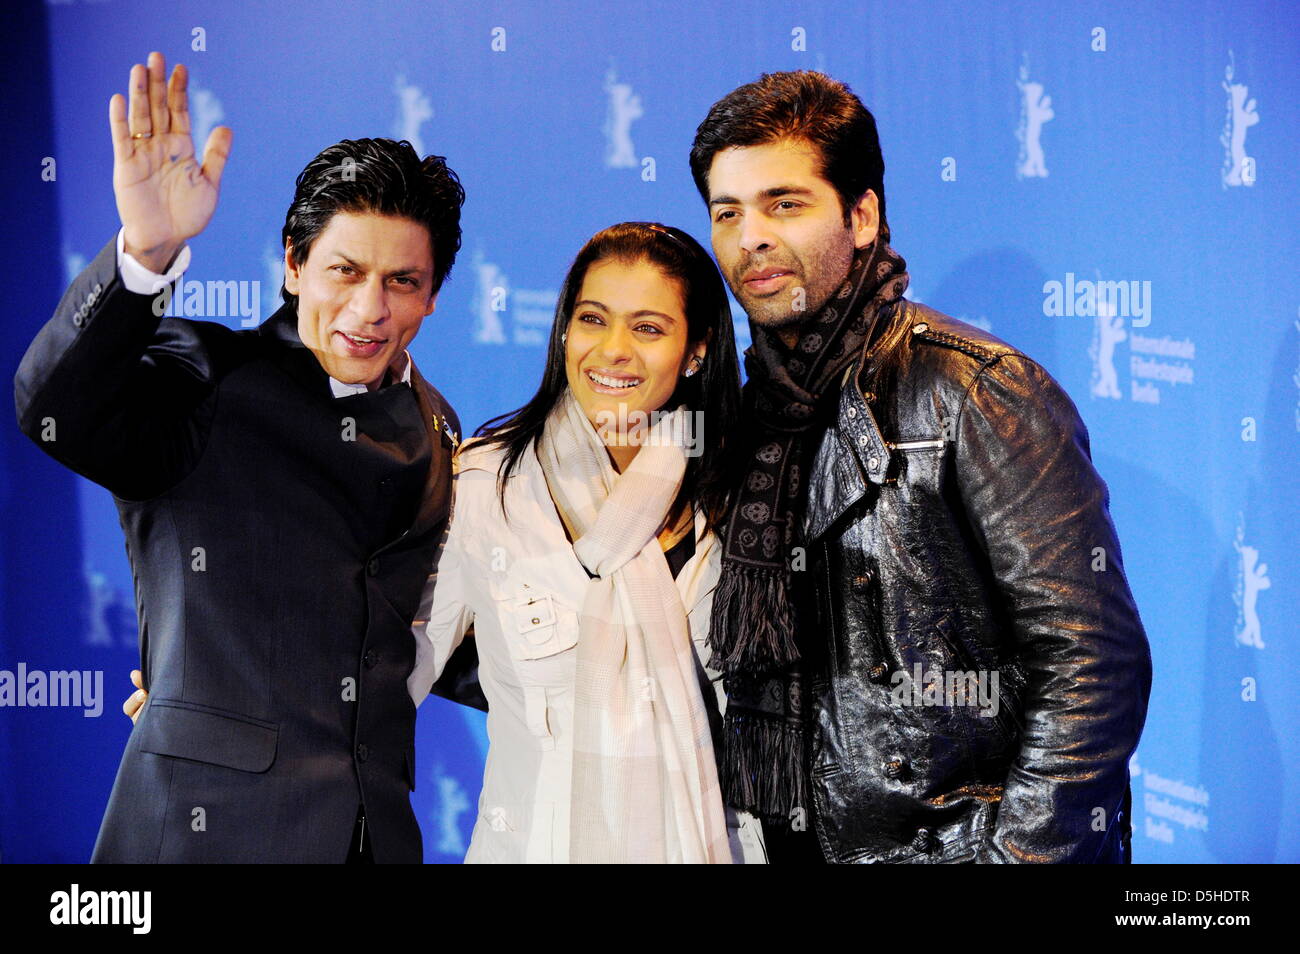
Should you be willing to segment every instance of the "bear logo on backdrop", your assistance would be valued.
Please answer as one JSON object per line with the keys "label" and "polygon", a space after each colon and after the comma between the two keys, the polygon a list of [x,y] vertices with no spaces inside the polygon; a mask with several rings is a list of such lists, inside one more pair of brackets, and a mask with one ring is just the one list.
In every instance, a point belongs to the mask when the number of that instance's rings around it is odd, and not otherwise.
{"label": "bear logo on backdrop", "polygon": [[1116,345],[1126,340],[1128,336],[1124,329],[1124,319],[1116,314],[1114,306],[1107,302],[1099,302],[1094,320],[1094,333],[1089,355],[1093,362],[1093,370],[1090,392],[1093,397],[1111,399],[1122,399],[1122,392],[1119,386],[1118,375],[1114,362]]}
{"label": "bear logo on backdrop", "polygon": [[1271,588],[1272,582],[1268,575],[1268,565],[1260,561],[1259,549],[1245,543],[1244,521],[1239,514],[1237,529],[1233,544],[1238,556],[1237,579],[1234,596],[1238,611],[1235,633],[1235,644],[1264,650],[1261,622],[1258,613],[1258,600],[1260,592]]}
{"label": "bear logo on backdrop", "polygon": [[407,83],[404,76],[397,75],[394,88],[398,102],[398,118],[394,126],[395,139],[409,141],[419,156],[423,157],[428,154],[422,139],[420,130],[422,125],[434,115],[432,104],[420,87]]}
{"label": "bear logo on backdrop", "polygon": [[1051,106],[1051,97],[1044,94],[1044,84],[1029,79],[1027,54],[1020,67],[1017,85],[1021,95],[1021,111],[1016,136],[1020,143],[1020,150],[1016,168],[1017,179],[1048,176],[1041,139],[1042,126],[1056,116]]}
{"label": "bear logo on backdrop", "polygon": [[1221,85],[1227,94],[1227,112],[1224,129],[1219,140],[1226,150],[1221,177],[1223,188],[1254,185],[1256,180],[1256,161],[1246,153],[1245,144],[1247,130],[1258,123],[1260,118],[1253,98],[1248,99],[1248,88],[1246,84],[1234,81],[1236,69],[1233,51],[1229,50],[1225,78]]}
{"label": "bear logo on backdrop", "polygon": [[640,165],[631,137],[631,124],[644,115],[641,97],[633,91],[630,84],[618,81],[616,71],[612,67],[606,75],[604,84],[608,105],[604,133],[606,140],[605,164],[607,168],[633,168]]}

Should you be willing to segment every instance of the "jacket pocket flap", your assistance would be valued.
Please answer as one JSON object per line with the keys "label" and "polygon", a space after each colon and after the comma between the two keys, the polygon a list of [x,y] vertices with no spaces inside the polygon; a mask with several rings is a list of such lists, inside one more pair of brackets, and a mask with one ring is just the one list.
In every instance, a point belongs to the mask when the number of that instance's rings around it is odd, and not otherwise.
{"label": "jacket pocket flap", "polygon": [[507,646],[515,660],[536,660],[555,655],[576,646],[578,639],[578,612],[561,599],[537,586],[515,582],[504,585],[492,583],[490,587],[500,615],[500,621]]}
{"label": "jacket pocket flap", "polygon": [[268,771],[275,759],[278,737],[278,725],[236,714],[175,700],[152,699],[140,719],[140,751],[148,753],[203,762],[255,773]]}

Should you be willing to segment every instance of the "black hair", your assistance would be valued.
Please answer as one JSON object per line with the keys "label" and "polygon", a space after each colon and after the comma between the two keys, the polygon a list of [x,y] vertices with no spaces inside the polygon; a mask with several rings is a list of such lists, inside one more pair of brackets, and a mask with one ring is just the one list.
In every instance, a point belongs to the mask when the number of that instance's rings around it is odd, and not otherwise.
{"label": "black hair", "polygon": [[706,205],[709,201],[708,174],[716,153],[728,148],[763,145],[785,139],[800,139],[812,144],[821,159],[820,175],[831,184],[840,198],[845,225],[850,225],[852,209],[869,189],[875,193],[878,203],[881,236],[889,242],[883,181],[884,165],[875,118],[848,86],[818,71],[764,73],[757,81],[739,87],[714,104],[697,130],[690,154],[690,165],[695,184]]}
{"label": "black hair", "polygon": [[[291,241],[293,261],[300,267],[307,260],[313,243],[337,212],[368,213],[404,217],[427,227],[430,236],[434,270],[431,294],[436,293],[448,276],[461,245],[460,217],[465,195],[456,173],[447,166],[445,157],[430,155],[421,160],[410,142],[381,138],[340,141],[317,154],[297,177],[294,197],[286,215],[281,237],[286,249]],[[296,306],[298,297],[281,288],[283,299]]]}
{"label": "black hair", "polygon": [[567,388],[564,336],[585,276],[592,264],[609,259],[631,263],[646,260],[680,282],[684,296],[688,344],[709,341],[708,351],[697,374],[681,377],[665,408],[672,409],[684,404],[689,412],[703,412],[704,433],[697,433],[703,453],[689,458],[682,489],[673,509],[688,501],[704,512],[709,531],[724,522],[735,457],[730,444],[738,430],[741,397],[739,368],[729,303],[721,276],[707,252],[686,232],[656,223],[624,222],[601,230],[581,248],[569,269],[558,297],[542,381],[536,394],[521,408],[489,420],[475,434],[507,450],[498,474],[498,491],[505,508],[505,481],[542,433],[546,419]]}

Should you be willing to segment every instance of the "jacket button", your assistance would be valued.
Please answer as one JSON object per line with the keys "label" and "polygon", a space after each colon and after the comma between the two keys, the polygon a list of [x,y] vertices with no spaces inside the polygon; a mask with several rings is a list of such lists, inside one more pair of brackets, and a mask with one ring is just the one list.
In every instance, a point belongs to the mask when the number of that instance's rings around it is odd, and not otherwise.
{"label": "jacket button", "polygon": [[894,758],[884,763],[882,767],[883,774],[888,778],[896,780],[903,778],[906,773],[907,767],[907,763],[903,760],[899,758]]}
{"label": "jacket button", "polygon": [[874,471],[876,470],[879,464],[879,460],[875,457],[870,457],[867,463],[869,470]]}
{"label": "jacket button", "polygon": [[847,411],[847,416],[851,419],[856,418],[858,413],[856,408],[850,406]]}
{"label": "jacket button", "polygon": [[379,558],[375,557],[369,560],[366,567],[368,575],[373,576],[378,574],[380,566]]}
{"label": "jacket button", "polygon": [[80,328],[84,322],[84,315],[79,311],[73,314],[72,319],[74,326]]}
{"label": "jacket button", "polygon": [[374,668],[377,664],[379,660],[378,654],[372,649],[366,652],[363,658],[363,660],[367,668]]}
{"label": "jacket button", "polygon": [[868,670],[868,678],[873,682],[878,683],[882,683],[886,681],[886,677],[888,673],[888,667],[883,663],[877,663]]}
{"label": "jacket button", "polygon": [[912,842],[913,849],[920,852],[928,853],[934,849],[935,845],[935,838],[933,832],[928,829],[922,828],[916,832]]}
{"label": "jacket button", "polygon": [[368,760],[369,753],[368,746],[364,743],[359,743],[356,748],[356,756],[359,761],[364,762]]}
{"label": "jacket button", "polygon": [[865,573],[854,577],[851,583],[851,589],[854,594],[859,596],[863,595],[868,591],[872,578],[872,573],[869,571]]}

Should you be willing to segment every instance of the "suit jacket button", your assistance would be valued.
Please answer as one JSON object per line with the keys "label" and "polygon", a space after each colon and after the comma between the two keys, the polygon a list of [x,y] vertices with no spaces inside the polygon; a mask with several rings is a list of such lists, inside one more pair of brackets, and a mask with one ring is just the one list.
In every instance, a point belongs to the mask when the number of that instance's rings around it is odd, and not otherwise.
{"label": "suit jacket button", "polygon": [[379,558],[375,557],[369,560],[366,567],[368,575],[373,576],[378,574],[380,566]]}
{"label": "suit jacket button", "polygon": [[363,658],[365,664],[367,668],[373,668],[377,665],[379,658],[377,653],[372,649],[366,652]]}
{"label": "suit jacket button", "polygon": [[356,748],[356,755],[358,760],[364,762],[368,760],[369,753],[368,746],[364,743],[359,743]]}

